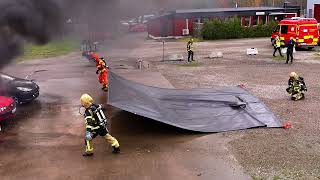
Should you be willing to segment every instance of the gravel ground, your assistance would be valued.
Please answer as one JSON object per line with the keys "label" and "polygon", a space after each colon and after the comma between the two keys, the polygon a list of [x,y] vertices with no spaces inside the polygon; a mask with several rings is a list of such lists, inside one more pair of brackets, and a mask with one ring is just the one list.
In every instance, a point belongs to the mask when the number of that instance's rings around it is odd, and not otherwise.
{"label": "gravel ground", "polygon": [[[169,61],[161,62],[162,50],[161,42],[149,41],[140,47],[141,51],[135,51],[135,56],[143,59],[152,63],[152,68],[162,73],[171,83],[176,88],[203,88],[215,86],[232,86],[242,84],[253,93],[262,99],[265,104],[270,108],[283,123],[290,122],[293,128],[287,130],[283,129],[272,129],[262,128],[224,133],[224,135],[237,138],[228,144],[236,159],[254,179],[320,179],[320,151],[319,126],[320,112],[318,109],[320,89],[319,84],[320,76],[319,72],[320,66],[320,57],[318,54],[318,49],[311,51],[298,51],[295,55],[295,59],[293,64],[286,65],[284,60],[280,58],[273,58],[272,53],[273,49],[270,45],[270,40],[266,38],[249,40],[247,39],[237,40],[202,42],[195,44],[196,64],[187,67],[185,61],[177,62],[171,62]],[[292,71],[296,71],[305,78],[308,89],[305,100],[297,102],[291,101],[285,90],[287,86],[288,74]],[[181,42],[166,42],[165,50],[166,56],[173,54],[183,54],[186,58],[185,48],[185,44]],[[246,56],[246,48],[257,47],[260,53],[255,56]],[[211,59],[205,58],[212,52],[219,52],[223,52],[224,57],[220,59]]]}

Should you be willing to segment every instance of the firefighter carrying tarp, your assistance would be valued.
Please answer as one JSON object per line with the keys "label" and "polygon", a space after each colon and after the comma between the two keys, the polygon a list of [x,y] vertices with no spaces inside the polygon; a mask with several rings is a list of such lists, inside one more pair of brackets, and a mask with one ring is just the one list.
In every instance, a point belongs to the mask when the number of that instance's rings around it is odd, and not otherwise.
{"label": "firefighter carrying tarp", "polygon": [[108,71],[109,67],[107,66],[105,61],[104,58],[100,58],[100,59],[97,65],[97,69],[96,74],[100,75],[98,77],[98,79],[99,81],[102,86],[102,90],[107,91],[108,89]]}
{"label": "firefighter carrying tarp", "polygon": [[290,77],[288,81],[288,86],[289,86],[286,90],[289,94],[290,95],[292,100],[297,101],[305,98],[305,96],[304,94],[307,90],[306,83],[305,85],[304,78],[299,76],[296,72],[291,72],[289,76]]}
{"label": "firefighter carrying tarp", "polygon": [[120,146],[117,140],[109,134],[107,127],[107,119],[104,114],[102,110],[102,106],[100,105],[94,104],[93,100],[91,96],[87,94],[83,94],[80,99],[81,103],[81,105],[85,108],[86,108],[84,115],[85,119],[85,126],[86,130],[85,137],[85,142],[86,150],[83,156],[92,156],[93,154],[93,147],[91,142],[97,135],[104,137],[107,142],[110,143],[113,149],[112,153],[120,153]]}

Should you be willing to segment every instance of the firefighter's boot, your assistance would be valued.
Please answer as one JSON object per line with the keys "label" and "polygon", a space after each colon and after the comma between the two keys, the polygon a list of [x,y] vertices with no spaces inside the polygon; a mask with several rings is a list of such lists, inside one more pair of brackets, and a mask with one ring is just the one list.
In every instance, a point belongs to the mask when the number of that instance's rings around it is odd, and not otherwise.
{"label": "firefighter's boot", "polygon": [[108,91],[108,86],[107,85],[103,85],[102,90],[107,91]]}
{"label": "firefighter's boot", "polygon": [[112,146],[113,150],[112,149],[112,153],[117,154],[121,153],[120,152],[120,147],[118,147]]}
{"label": "firefighter's boot", "polygon": [[304,93],[298,93],[296,97],[296,101],[299,100],[305,99],[304,98]]}
{"label": "firefighter's boot", "polygon": [[82,155],[86,157],[94,155],[93,154],[93,148],[91,142],[89,140],[85,140],[86,150],[84,154]]}
{"label": "firefighter's boot", "polygon": [[104,137],[108,143],[110,143],[113,149],[112,153],[120,153],[120,146],[117,140],[109,134],[108,134]]}
{"label": "firefighter's boot", "polygon": [[82,155],[85,157],[88,157],[93,156],[93,152],[86,152]]}

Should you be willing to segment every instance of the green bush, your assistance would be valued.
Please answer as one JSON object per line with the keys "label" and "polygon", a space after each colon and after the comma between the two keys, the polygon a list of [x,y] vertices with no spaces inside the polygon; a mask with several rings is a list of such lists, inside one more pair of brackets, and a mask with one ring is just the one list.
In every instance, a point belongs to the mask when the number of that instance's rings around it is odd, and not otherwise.
{"label": "green bush", "polygon": [[251,27],[247,27],[241,26],[241,20],[238,18],[230,18],[232,19],[221,21],[223,20],[210,20],[206,22],[205,21],[204,27],[202,33],[203,39],[207,40],[228,39],[244,38],[257,37],[266,37],[271,36],[272,30],[277,24],[274,22],[267,24],[268,25],[262,24]]}

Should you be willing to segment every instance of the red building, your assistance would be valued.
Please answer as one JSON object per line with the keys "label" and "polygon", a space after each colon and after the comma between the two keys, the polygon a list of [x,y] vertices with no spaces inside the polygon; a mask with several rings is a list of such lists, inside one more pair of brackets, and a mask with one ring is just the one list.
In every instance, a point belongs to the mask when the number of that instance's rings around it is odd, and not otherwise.
{"label": "red building", "polygon": [[308,17],[311,18],[316,18],[319,24],[320,22],[320,1],[318,0],[308,0],[307,3],[307,9]]}
{"label": "red building", "polygon": [[233,17],[237,17],[241,18],[242,25],[247,26],[252,26],[257,25],[261,23],[267,23],[270,21],[280,21],[285,18],[288,18],[300,16],[300,7],[286,7],[282,8],[270,7],[257,7],[247,8],[241,7],[243,8],[226,8],[204,9],[200,9],[178,10],[170,13],[164,14],[153,19],[148,22],[148,32],[149,36],[158,37],[174,37],[188,35],[193,35],[196,25],[205,22],[206,20],[213,19],[217,18],[222,19]]}

